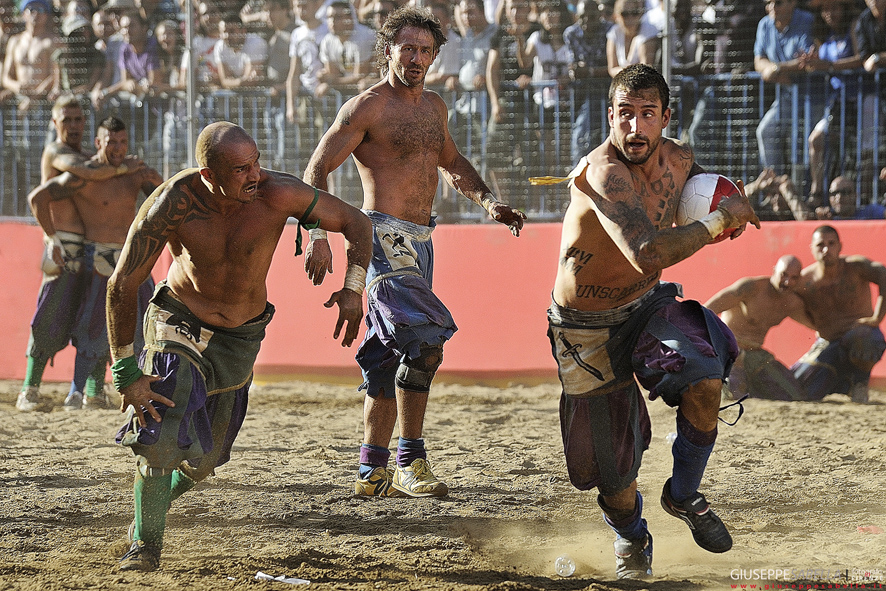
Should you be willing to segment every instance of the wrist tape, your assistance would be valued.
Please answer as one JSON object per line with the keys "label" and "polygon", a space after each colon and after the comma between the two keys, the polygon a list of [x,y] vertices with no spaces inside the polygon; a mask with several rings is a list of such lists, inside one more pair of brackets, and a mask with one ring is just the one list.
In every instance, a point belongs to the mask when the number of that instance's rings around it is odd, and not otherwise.
{"label": "wrist tape", "polygon": [[481,200],[480,205],[489,212],[490,207],[501,202],[494,197],[494,196],[490,194],[486,194]]}
{"label": "wrist tape", "polygon": [[713,240],[716,238],[722,233],[729,228],[728,220],[726,214],[719,209],[717,209],[698,221],[704,225]]}
{"label": "wrist tape", "polygon": [[135,355],[134,346],[133,344],[130,344],[119,347],[112,348],[112,356],[114,360],[118,360],[127,357],[132,357]]}
{"label": "wrist tape", "polygon": [[344,288],[351,290],[362,296],[365,287],[367,274],[366,269],[356,264],[350,264],[346,272],[344,280]]}
{"label": "wrist tape", "polygon": [[327,231],[319,228],[309,229],[309,237],[311,241],[323,239],[321,240],[327,240]]}
{"label": "wrist tape", "polygon": [[49,235],[44,236],[44,242],[51,257],[52,252],[54,248],[59,248],[64,257],[65,249],[63,244],[61,240],[56,233],[52,235],[48,236]]}

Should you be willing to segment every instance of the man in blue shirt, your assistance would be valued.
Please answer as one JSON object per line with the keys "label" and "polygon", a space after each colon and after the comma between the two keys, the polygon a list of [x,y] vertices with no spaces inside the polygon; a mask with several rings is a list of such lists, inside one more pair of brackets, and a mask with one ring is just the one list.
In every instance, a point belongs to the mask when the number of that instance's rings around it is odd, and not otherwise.
{"label": "man in blue shirt", "polygon": [[886,218],[886,206],[876,203],[871,203],[860,207],[858,203],[854,182],[847,177],[838,176],[831,183],[829,193],[829,201],[830,205],[816,208],[816,216],[819,220],[842,219],[869,220]]}
{"label": "man in blue shirt", "polygon": [[[786,168],[785,150],[792,119],[801,113],[794,113],[791,94],[793,90],[791,75],[804,70],[806,60],[814,48],[812,33],[813,16],[810,12],[797,8],[797,0],[769,0],[766,5],[767,15],[761,19],[758,25],[754,48],[754,66],[764,82],[778,85],[776,98],[759,123],[756,132],[762,168],[771,167],[779,174],[789,172]],[[812,121],[820,119],[822,109],[821,98],[814,93],[808,96],[812,99]],[[799,105],[803,105],[806,94],[800,96]],[[805,84],[797,90],[803,91]],[[803,138],[807,137],[809,133],[803,133]]]}

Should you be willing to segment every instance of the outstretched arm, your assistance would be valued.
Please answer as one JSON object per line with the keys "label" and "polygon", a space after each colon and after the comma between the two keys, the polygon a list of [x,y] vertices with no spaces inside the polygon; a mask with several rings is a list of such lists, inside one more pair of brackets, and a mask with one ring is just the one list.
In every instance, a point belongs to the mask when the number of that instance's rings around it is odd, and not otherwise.
{"label": "outstretched arm", "polygon": [[87,158],[84,154],[75,151],[66,145],[55,150],[50,159],[49,163],[51,167],[63,172],[69,172],[76,176],[89,181],[99,181],[136,171],[143,166],[143,162],[136,156],[127,156],[123,163],[117,167],[96,160]]}
{"label": "outstretched arm", "polygon": [[737,281],[731,285],[721,290],[709,299],[704,306],[718,315],[725,311],[739,306],[744,299],[752,293],[753,283],[750,278],[744,278]]}
{"label": "outstretched arm", "polygon": [[444,130],[445,134],[444,145],[438,160],[438,167],[447,183],[467,198],[486,209],[492,219],[507,226],[514,236],[518,236],[527,217],[522,211],[512,208],[505,203],[497,199],[468,159],[459,152],[448,130],[445,126],[446,116],[446,107],[442,100],[437,97],[438,107],[442,105],[441,117],[444,122]]}

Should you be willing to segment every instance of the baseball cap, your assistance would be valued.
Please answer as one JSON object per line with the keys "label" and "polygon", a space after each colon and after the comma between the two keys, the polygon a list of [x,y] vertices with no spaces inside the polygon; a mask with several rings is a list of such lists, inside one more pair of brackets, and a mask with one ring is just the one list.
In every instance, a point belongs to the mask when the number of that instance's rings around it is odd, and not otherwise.
{"label": "baseball cap", "polygon": [[23,13],[26,9],[30,8],[50,14],[52,13],[52,6],[48,0],[24,0],[21,6],[21,10]]}

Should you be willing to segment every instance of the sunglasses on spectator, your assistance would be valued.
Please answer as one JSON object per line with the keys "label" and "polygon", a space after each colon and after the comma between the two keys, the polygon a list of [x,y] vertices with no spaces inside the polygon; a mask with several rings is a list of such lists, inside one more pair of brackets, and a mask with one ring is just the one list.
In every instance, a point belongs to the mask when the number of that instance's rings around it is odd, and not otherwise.
{"label": "sunglasses on spectator", "polygon": [[640,17],[644,15],[646,13],[643,11],[625,11],[620,14],[624,17]]}

